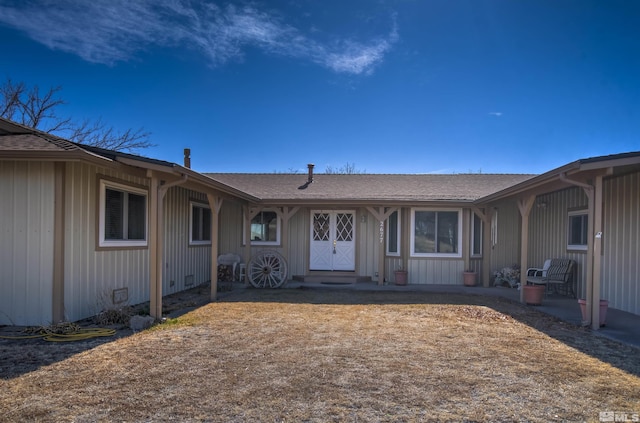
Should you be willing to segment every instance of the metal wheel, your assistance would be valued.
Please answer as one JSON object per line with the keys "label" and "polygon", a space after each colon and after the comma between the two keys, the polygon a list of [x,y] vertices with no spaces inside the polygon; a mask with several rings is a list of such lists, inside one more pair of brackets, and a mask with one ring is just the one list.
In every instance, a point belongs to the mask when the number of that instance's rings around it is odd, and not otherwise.
{"label": "metal wheel", "polygon": [[285,259],[278,253],[274,251],[265,251],[258,254],[251,259],[248,265],[247,272],[250,283],[257,288],[278,288],[286,281],[287,273],[287,265]]}

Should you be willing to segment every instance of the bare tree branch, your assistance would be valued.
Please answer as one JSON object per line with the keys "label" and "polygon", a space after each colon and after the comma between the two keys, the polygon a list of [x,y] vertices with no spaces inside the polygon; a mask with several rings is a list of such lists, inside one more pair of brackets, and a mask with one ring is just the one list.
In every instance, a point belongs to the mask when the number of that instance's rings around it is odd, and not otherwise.
{"label": "bare tree branch", "polygon": [[133,151],[154,146],[150,141],[150,133],[142,128],[134,129],[128,129],[122,132],[116,131],[113,127],[107,126],[103,123],[101,118],[96,121],[86,120],[76,124],[70,117],[63,118],[57,114],[57,109],[67,103],[59,97],[62,87],[53,87],[44,93],[41,93],[37,85],[28,90],[24,82],[15,83],[8,77],[6,82],[0,86],[0,116],[39,130],[67,138],[72,141],[83,144],[119,151]]}
{"label": "bare tree branch", "polygon": [[325,169],[325,173],[328,174],[365,174],[367,170],[361,170],[356,168],[355,163],[351,163],[347,162],[346,164],[340,167],[336,168],[328,165]]}

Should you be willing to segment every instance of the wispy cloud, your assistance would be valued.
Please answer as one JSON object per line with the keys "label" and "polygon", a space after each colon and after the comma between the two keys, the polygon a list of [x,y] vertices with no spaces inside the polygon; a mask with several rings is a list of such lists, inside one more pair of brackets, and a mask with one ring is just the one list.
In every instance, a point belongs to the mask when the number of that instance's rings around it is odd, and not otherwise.
{"label": "wispy cloud", "polygon": [[500,117],[504,114],[501,112],[492,112],[488,113],[491,116]]}
{"label": "wispy cloud", "polygon": [[259,10],[256,6],[219,6],[207,3],[184,0],[146,1],[114,0],[35,0],[0,5],[0,24],[24,31],[31,38],[50,48],[77,55],[86,61],[111,65],[133,59],[139,53],[154,46],[165,47],[189,47],[203,54],[212,65],[220,65],[233,60],[241,60],[247,47],[257,47],[270,54],[297,58],[310,61],[339,73],[368,74],[382,61],[398,38],[394,17],[390,18],[391,30],[377,38],[364,41],[336,38],[331,43],[323,43],[313,39],[313,31],[308,35],[286,23],[282,17]]}

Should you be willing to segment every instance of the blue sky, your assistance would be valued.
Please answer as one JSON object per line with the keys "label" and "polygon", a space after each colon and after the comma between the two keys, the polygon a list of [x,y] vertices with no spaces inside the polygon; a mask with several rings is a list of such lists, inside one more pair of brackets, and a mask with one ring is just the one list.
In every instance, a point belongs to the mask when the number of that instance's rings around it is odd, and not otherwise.
{"label": "blue sky", "polygon": [[229,2],[94,0],[90,2],[67,0],[0,0],[0,77],[46,88],[60,85],[67,104],[61,112],[78,120],[99,118],[118,129],[144,127],[157,145],[139,154],[182,164],[182,148],[192,148],[192,168],[205,172],[306,172],[306,163],[315,163],[318,171],[350,163],[369,173],[540,173],[580,158],[640,150],[640,1],[524,0],[269,1]]}

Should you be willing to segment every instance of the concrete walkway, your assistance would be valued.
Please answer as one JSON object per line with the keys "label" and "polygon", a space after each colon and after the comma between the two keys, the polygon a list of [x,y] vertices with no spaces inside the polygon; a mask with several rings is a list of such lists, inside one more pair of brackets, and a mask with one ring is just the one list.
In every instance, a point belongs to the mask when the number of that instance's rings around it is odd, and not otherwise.
{"label": "concrete walkway", "polygon": [[[413,284],[404,286],[388,285],[379,286],[374,282],[366,282],[343,284],[332,284],[289,281],[283,288],[293,289],[302,287],[314,289],[372,290],[377,291],[404,291],[446,293],[457,293],[475,295],[497,296],[519,302],[520,296],[519,290],[515,289],[496,287],[468,287],[461,285],[421,285]],[[609,308],[607,312],[606,325],[592,333],[620,342],[640,348],[640,316],[620,310]],[[559,295],[549,295],[544,298],[542,305],[538,306],[528,306],[572,324],[580,326],[582,322],[581,312],[577,300]]]}

